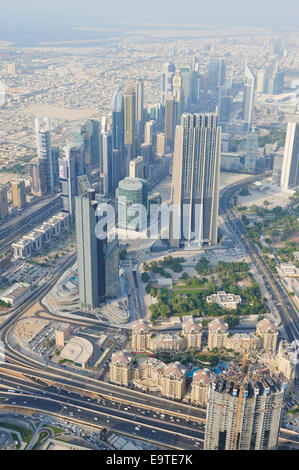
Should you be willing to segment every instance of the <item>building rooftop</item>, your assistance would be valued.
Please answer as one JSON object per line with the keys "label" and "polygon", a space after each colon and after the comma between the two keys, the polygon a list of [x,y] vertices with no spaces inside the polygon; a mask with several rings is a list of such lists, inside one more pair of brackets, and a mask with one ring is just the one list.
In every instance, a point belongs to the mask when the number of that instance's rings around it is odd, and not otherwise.
{"label": "building rooftop", "polygon": [[60,353],[60,357],[80,364],[85,364],[89,359],[93,353],[93,347],[91,343],[86,339],[81,337],[73,336],[69,340],[65,346]]}

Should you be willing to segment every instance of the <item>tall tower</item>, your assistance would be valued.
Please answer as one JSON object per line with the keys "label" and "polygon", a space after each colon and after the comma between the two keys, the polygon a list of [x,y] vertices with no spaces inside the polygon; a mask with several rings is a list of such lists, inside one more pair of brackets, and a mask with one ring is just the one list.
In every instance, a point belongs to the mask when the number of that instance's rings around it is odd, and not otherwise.
{"label": "tall tower", "polygon": [[50,121],[48,118],[36,118],[35,122],[36,124],[37,153],[38,157],[46,161],[47,169],[47,179],[48,191],[54,191],[54,167],[52,151],[51,144]]}
{"label": "tall tower", "polygon": [[219,374],[209,387],[204,449],[209,450],[269,450],[277,448],[279,432],[286,388],[286,380],[282,377],[273,376],[264,364],[249,366],[248,371],[240,371],[237,364],[225,371],[225,374]]}
{"label": "tall tower", "polygon": [[208,69],[208,89],[213,92],[217,92],[218,89],[225,83],[226,79],[226,70],[225,63],[224,59],[216,59],[218,60],[214,60],[210,61]]}
{"label": "tall tower", "polygon": [[8,206],[7,191],[6,187],[4,185],[0,185],[0,220],[2,221],[7,219],[9,212]]}
{"label": "tall tower", "polygon": [[112,170],[112,182],[113,192],[117,186],[119,181],[123,178],[125,173],[124,162],[124,98],[122,93],[120,89],[118,89],[115,94],[113,98],[112,105],[112,151],[113,155]]}
{"label": "tall tower", "polygon": [[88,133],[90,141],[90,164],[96,166],[98,165],[99,161],[99,122],[95,120],[91,119],[88,119],[85,125],[86,132]]}
{"label": "tall tower", "polygon": [[135,86],[136,94],[136,135],[140,138],[142,137],[143,129],[144,117],[143,113],[144,103],[144,83],[142,79],[138,79],[136,82]]}
{"label": "tall tower", "polygon": [[165,63],[162,68],[161,81],[161,103],[164,107],[165,103],[166,96],[172,95],[173,89],[173,76],[175,72],[175,68],[174,64],[170,62],[171,63]]}
{"label": "tall tower", "polygon": [[164,129],[166,143],[167,147],[171,150],[173,150],[174,141],[175,129],[175,97],[173,96],[167,96],[165,100],[165,131]]}
{"label": "tall tower", "polygon": [[251,131],[253,132],[249,132],[247,136],[246,152],[245,153],[244,168],[246,171],[255,172],[256,168],[256,164],[258,153],[258,132],[254,130]]}
{"label": "tall tower", "polygon": [[283,191],[288,189],[295,188],[299,185],[299,127],[297,123],[293,122],[289,122],[288,124],[285,143],[285,147],[282,166],[281,176],[281,180],[280,184]]}
{"label": "tall tower", "polygon": [[72,221],[74,221],[75,215],[75,198],[77,195],[77,176],[82,175],[83,173],[82,168],[82,164],[81,160],[83,159],[82,150],[80,145],[69,144],[63,148],[64,154],[59,160],[59,174],[62,206],[62,210],[70,214]]}
{"label": "tall tower", "polygon": [[96,213],[97,207],[97,202],[95,198],[95,191],[91,189],[81,196],[76,197],[76,226],[77,248],[77,259],[79,282],[79,291],[81,307],[85,309],[92,309],[98,307],[100,302],[104,299],[105,293],[105,277],[104,248],[105,240],[101,240],[96,237],[96,231],[97,217]]}
{"label": "tall tower", "polygon": [[182,83],[182,79],[179,67],[175,73],[173,77],[173,95],[175,99],[176,117],[176,124],[179,124],[181,116],[183,109],[183,105],[184,99],[183,94]]}
{"label": "tall tower", "polygon": [[134,87],[129,81],[124,91],[124,140],[125,144],[134,146],[135,140],[135,136],[136,128],[135,130],[136,120],[136,95]]}
{"label": "tall tower", "polygon": [[12,191],[12,200],[13,206],[17,206],[19,209],[23,209],[26,205],[26,194],[25,181],[21,179],[17,180],[12,181],[12,187],[11,185]]}
{"label": "tall tower", "polygon": [[[117,161],[113,161],[112,154],[112,134],[107,131],[106,129],[102,128],[100,136],[100,173],[103,180],[103,195],[107,196],[115,192],[118,182],[119,172],[117,166]],[[117,177],[114,176],[117,171]]]}
{"label": "tall tower", "polygon": [[177,248],[181,241],[187,243],[194,242],[200,246],[204,243],[217,244],[218,228],[218,216],[220,169],[221,129],[217,123],[217,116],[211,113],[203,114],[192,114],[186,113],[182,115],[181,125],[177,126],[176,130],[172,186],[172,202],[174,206],[170,228],[170,245]]}
{"label": "tall tower", "polygon": [[243,96],[242,115],[242,119],[245,123],[247,130],[249,130],[251,125],[252,119],[252,115],[254,103],[255,81],[255,77],[251,70],[246,63],[245,66],[245,82]]}

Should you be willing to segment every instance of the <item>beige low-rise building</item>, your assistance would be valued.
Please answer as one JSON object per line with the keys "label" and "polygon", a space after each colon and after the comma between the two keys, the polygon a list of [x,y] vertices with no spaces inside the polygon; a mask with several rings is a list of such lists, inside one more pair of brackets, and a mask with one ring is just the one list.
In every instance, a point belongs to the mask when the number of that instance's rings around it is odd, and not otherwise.
{"label": "beige low-rise building", "polygon": [[276,349],[278,334],[278,325],[265,318],[264,319],[258,322],[256,328],[256,335],[260,337],[262,341],[262,343],[261,347],[266,350],[273,351],[277,350]]}
{"label": "beige low-rise building", "polygon": [[163,333],[150,337],[150,345],[149,349],[154,353],[166,351],[173,352],[179,352],[185,350],[186,341],[184,337],[183,337],[178,334],[174,333],[162,334]]}
{"label": "beige low-rise building", "polygon": [[193,376],[191,387],[191,403],[201,406],[206,406],[208,401],[208,390],[210,385],[215,378],[215,374],[208,369],[203,369],[195,372]]}
{"label": "beige low-rise building", "polygon": [[224,291],[219,291],[216,293],[206,297],[206,302],[209,303],[215,303],[221,307],[228,310],[233,310],[237,308],[237,305],[241,303],[241,298],[239,295],[235,295],[231,293],[227,293]]}
{"label": "beige low-rise building", "polygon": [[181,400],[185,392],[186,382],[186,369],[183,365],[178,362],[174,362],[167,365],[164,370],[162,378],[162,388],[161,392],[164,397]]}
{"label": "beige low-rise building", "polygon": [[132,377],[133,355],[129,351],[123,350],[125,351],[120,351],[112,354],[110,365],[110,382],[120,385],[128,386],[130,382]]}
{"label": "beige low-rise building", "polygon": [[215,319],[215,320],[210,321],[208,325],[208,344],[207,346],[209,350],[211,350],[215,348],[221,348],[226,347],[226,342],[228,334],[228,324],[223,321],[224,320],[219,319]]}
{"label": "beige low-rise building", "polygon": [[139,352],[144,352],[149,350],[150,348],[151,333],[152,329],[151,328],[150,323],[144,320],[141,319],[136,321],[133,325],[132,330],[132,351]]}
{"label": "beige low-rise building", "polygon": [[182,335],[185,337],[186,341],[186,346],[188,349],[192,349],[201,350],[202,338],[202,328],[200,324],[195,322],[195,321],[190,319],[183,323],[182,330]]}
{"label": "beige low-rise building", "polygon": [[233,335],[228,335],[225,342],[225,348],[227,349],[231,349],[236,352],[250,351],[254,351],[260,348],[262,343],[262,339],[257,336],[249,335],[245,333],[237,333]]}
{"label": "beige low-rise building", "polygon": [[274,375],[282,374],[288,382],[288,388],[292,389],[294,382],[296,369],[296,365],[297,359],[293,349],[292,344],[285,340],[282,340],[279,344],[277,353],[273,351],[268,351],[264,353],[257,359],[261,362],[265,364]]}
{"label": "beige low-rise building", "polygon": [[133,372],[133,382],[135,386],[145,391],[161,391],[162,381],[162,377],[165,366],[164,363],[155,358],[145,358],[138,361],[138,367],[135,368]]}

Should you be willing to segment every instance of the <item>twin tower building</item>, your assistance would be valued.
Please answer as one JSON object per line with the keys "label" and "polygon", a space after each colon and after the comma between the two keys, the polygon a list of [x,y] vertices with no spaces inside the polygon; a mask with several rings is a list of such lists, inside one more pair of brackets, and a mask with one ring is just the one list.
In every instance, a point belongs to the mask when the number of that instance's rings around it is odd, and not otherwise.
{"label": "twin tower building", "polygon": [[218,219],[220,172],[221,128],[217,123],[217,115],[212,113],[204,114],[194,114],[184,113],[181,118],[181,123],[176,128],[172,186],[172,208],[169,235],[171,247],[177,248],[182,245],[200,245],[207,244],[212,245],[217,243],[218,233]]}

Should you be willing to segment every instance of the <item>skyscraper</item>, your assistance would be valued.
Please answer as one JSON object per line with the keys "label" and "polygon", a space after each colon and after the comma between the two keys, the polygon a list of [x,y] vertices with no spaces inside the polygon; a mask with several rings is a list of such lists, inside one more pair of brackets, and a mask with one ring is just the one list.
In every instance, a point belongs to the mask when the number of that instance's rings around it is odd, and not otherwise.
{"label": "skyscraper", "polygon": [[117,187],[118,183],[124,176],[125,174],[125,160],[124,137],[124,98],[122,93],[120,89],[118,89],[115,94],[113,98],[112,105],[112,187],[114,192]]}
{"label": "skyscraper", "polygon": [[94,189],[88,189],[83,195],[76,197],[76,226],[77,248],[77,259],[79,283],[79,291],[81,307],[85,309],[93,309],[99,306],[99,303],[108,298],[117,296],[118,286],[118,240],[107,237],[103,239],[99,238],[96,228],[97,224],[103,216],[104,210],[100,216],[98,210],[99,208]]}
{"label": "skyscraper", "polygon": [[[181,241],[189,244],[193,242],[201,246],[203,243],[216,244],[218,232],[218,214],[220,167],[221,133],[221,129],[217,123],[217,116],[211,113],[203,114],[192,114],[186,113],[182,115],[181,125],[177,126],[176,131],[172,182],[172,202],[175,208],[170,225],[170,245],[177,248]],[[181,233],[176,233],[178,228]]]}
{"label": "skyscraper", "polygon": [[175,73],[173,77],[173,95],[175,99],[175,121],[177,125],[180,121],[182,112],[183,112],[183,107],[184,99],[182,85],[182,79],[179,67]]}
{"label": "skyscraper", "polygon": [[136,123],[136,95],[134,87],[130,81],[129,81],[124,91],[124,139],[125,144],[130,145],[133,147],[135,143],[136,127],[135,129]]}
{"label": "skyscraper", "polygon": [[153,144],[153,130],[155,122],[154,120],[150,120],[145,123],[144,139],[144,143],[147,144]]}
{"label": "skyscraper", "polygon": [[63,149],[64,155],[59,158],[59,173],[61,196],[62,207],[62,211],[69,213],[73,223],[75,216],[75,198],[78,194],[77,189],[77,177],[83,174],[81,161],[83,158],[81,146],[77,144],[67,144]]}
{"label": "skyscraper", "polygon": [[12,187],[11,185],[12,193],[12,200],[13,206],[17,206],[19,209],[23,209],[26,205],[26,192],[25,181],[21,179],[16,180],[12,181]]}
{"label": "skyscraper", "polygon": [[214,60],[210,61],[208,68],[208,89],[212,92],[214,93],[225,83],[226,79],[226,68],[224,59],[216,59],[218,60]]}
{"label": "skyscraper", "polygon": [[36,124],[37,153],[38,157],[45,160],[47,167],[47,181],[48,191],[54,191],[54,167],[52,151],[51,144],[50,121],[48,118],[36,118],[35,122]]}
{"label": "skyscraper", "polygon": [[254,130],[250,131],[247,136],[247,141],[245,154],[244,165],[244,170],[251,172],[255,172],[256,168],[256,163],[258,155],[258,132]]}
{"label": "skyscraper", "polygon": [[249,130],[251,125],[252,119],[252,115],[254,103],[255,80],[254,75],[246,63],[245,66],[245,82],[243,96],[242,115],[242,119],[245,123],[246,130]]}
{"label": "skyscraper", "polygon": [[230,95],[230,91],[227,83],[226,83],[219,88],[218,106],[218,110],[219,124],[224,124],[228,122],[229,121],[229,117],[232,109],[232,96]]}
{"label": "skyscraper", "polygon": [[128,177],[121,181],[120,181],[117,192],[118,202],[118,224],[119,228],[140,231],[145,228],[146,218],[143,220],[138,212],[138,207],[144,206],[143,208],[147,209],[147,199],[148,195],[147,186],[147,181],[140,178]]}
{"label": "skyscraper", "polygon": [[7,219],[9,213],[7,195],[7,190],[5,186],[4,185],[0,185],[0,220],[3,221]]}
{"label": "skyscraper", "polygon": [[[112,151],[112,134],[107,131],[106,129],[102,129],[100,136],[100,173],[103,180],[103,194],[106,196],[114,194],[116,188],[118,183],[119,172],[119,168],[117,168],[118,162],[113,162]],[[117,173],[113,179],[113,170]]]}
{"label": "skyscraper", "polygon": [[166,142],[167,147],[171,150],[173,150],[174,141],[175,129],[175,97],[173,96],[167,96],[165,100],[165,132],[164,130]]}
{"label": "skyscraper", "polygon": [[91,165],[98,166],[99,162],[99,122],[93,119],[88,119],[85,125],[86,130],[89,135],[90,141],[90,154],[91,158],[90,161]]}
{"label": "skyscraper", "polygon": [[136,82],[135,86],[136,94],[136,134],[140,139],[142,136],[143,131],[144,115],[144,84],[142,79],[138,79]]}
{"label": "skyscraper", "polygon": [[45,159],[36,157],[31,160],[29,164],[30,179],[31,193],[36,196],[41,197],[47,194],[48,190],[48,177],[47,179],[48,174],[47,169],[48,171],[47,163]]}
{"label": "skyscraper", "polygon": [[288,124],[285,143],[285,147],[281,175],[281,180],[280,184],[283,191],[284,190],[295,188],[299,185],[299,127],[297,123],[293,122],[289,122]]}
{"label": "skyscraper", "polygon": [[204,450],[269,450],[277,448],[280,425],[286,387],[286,381],[271,374],[267,367],[255,364],[249,367],[248,371],[240,372],[237,364],[233,370],[226,371],[225,376],[221,374],[210,384],[208,392],[208,403],[204,446]]}
{"label": "skyscraper", "polygon": [[192,90],[192,77],[193,72],[191,68],[189,67],[182,67],[181,66],[180,71],[182,82],[183,97],[183,101],[182,105],[183,107],[183,111],[187,110],[188,106],[191,102]]}
{"label": "skyscraper", "polygon": [[161,103],[164,107],[165,103],[166,96],[172,95],[173,89],[173,76],[175,72],[175,66],[171,62],[163,65],[162,69],[161,80]]}

